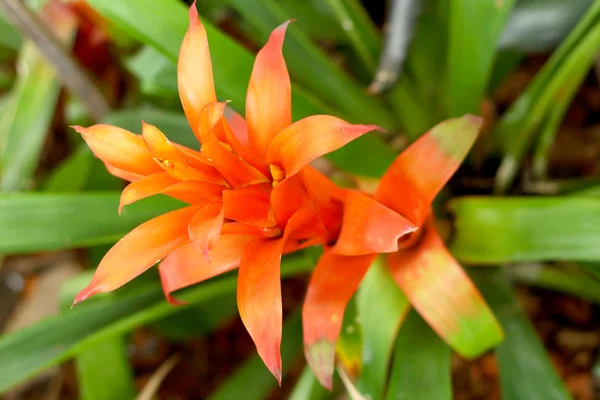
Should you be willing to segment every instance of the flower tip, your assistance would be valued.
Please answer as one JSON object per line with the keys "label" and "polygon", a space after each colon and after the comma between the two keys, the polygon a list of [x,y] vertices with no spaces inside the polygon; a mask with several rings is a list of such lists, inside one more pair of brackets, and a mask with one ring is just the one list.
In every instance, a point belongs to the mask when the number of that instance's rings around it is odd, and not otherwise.
{"label": "flower tip", "polygon": [[174,297],[167,293],[165,293],[165,296],[168,303],[173,306],[184,306],[188,304],[190,303],[188,301],[180,300]]}
{"label": "flower tip", "polygon": [[310,367],[321,384],[322,386],[331,391],[333,384],[333,375],[335,359],[335,344],[325,339],[324,339],[305,346],[305,356]]}
{"label": "flower tip", "polygon": [[201,25],[201,21],[200,21],[196,5],[196,0],[194,0],[189,9],[189,19],[190,27],[194,27],[200,25]]}
{"label": "flower tip", "polygon": [[74,300],[74,301],[71,307],[72,308],[77,304],[91,297],[96,294],[98,290],[90,285],[88,285],[88,286],[78,293]]}
{"label": "flower tip", "polygon": [[83,127],[78,125],[72,125],[70,127],[80,134],[83,135],[85,134],[86,128]]}
{"label": "flower tip", "polygon": [[469,123],[481,127],[482,124],[483,126],[483,119],[482,117],[471,114],[466,114],[463,118]]}

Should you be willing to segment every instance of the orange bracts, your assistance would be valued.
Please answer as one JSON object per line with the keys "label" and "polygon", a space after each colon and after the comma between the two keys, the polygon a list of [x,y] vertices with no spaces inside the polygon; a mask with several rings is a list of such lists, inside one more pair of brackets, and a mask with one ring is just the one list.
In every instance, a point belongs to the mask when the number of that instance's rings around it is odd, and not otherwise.
{"label": "orange bracts", "polygon": [[[501,328],[481,296],[464,271],[446,249],[433,224],[431,205],[435,197],[454,173],[474,143],[481,125],[481,120],[473,115],[440,123],[404,151],[391,165],[380,181],[373,197],[356,191],[346,191],[342,198],[344,205],[342,227],[336,244],[325,251],[312,276],[303,308],[303,320],[305,355],[315,374],[324,386],[331,388],[335,353],[335,344],[340,332],[345,307],[378,253],[388,253],[388,264],[395,280],[415,308],[440,336],[462,355],[472,357],[498,343],[502,337]],[[400,238],[397,233],[403,231],[415,231],[409,235]]]}
{"label": "orange bracts", "polygon": [[104,162],[109,172],[131,182],[122,192],[120,208],[139,200],[157,194],[166,194],[190,204],[183,208],[157,217],[139,226],[118,242],[101,261],[90,284],[77,295],[75,304],[97,293],[111,291],[133,279],[161,260],[159,270],[165,294],[170,302],[177,303],[171,292],[238,267],[238,304],[241,317],[264,362],[280,382],[282,376],[280,351],[282,316],[280,280],[280,255],[311,245],[334,242],[341,225],[342,201],[337,197],[339,189],[307,164],[313,160],[378,127],[367,125],[353,125],[332,116],[316,115],[292,123],[290,82],[282,51],[287,22],[275,29],[264,48],[257,55],[247,94],[246,121],[217,101],[206,32],[193,5],[189,10],[190,25],[181,47],[178,65],[178,88],[184,111],[194,133],[202,146],[200,151],[173,143],[155,126],[143,123],[141,136],[113,126],[97,125],[86,128],[76,127],[96,156]]}

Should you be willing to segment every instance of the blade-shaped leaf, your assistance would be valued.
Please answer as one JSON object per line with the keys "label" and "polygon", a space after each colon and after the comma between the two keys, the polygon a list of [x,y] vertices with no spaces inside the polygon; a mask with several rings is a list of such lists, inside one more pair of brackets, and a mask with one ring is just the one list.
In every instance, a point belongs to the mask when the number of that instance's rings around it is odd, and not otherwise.
{"label": "blade-shaped leaf", "polygon": [[431,329],[423,319],[412,309],[408,315],[400,330],[395,346],[394,356],[391,371],[390,382],[387,393],[387,400],[404,399],[409,400],[452,399],[451,364],[451,350]]}
{"label": "blade-shaped leaf", "polygon": [[535,399],[562,400],[571,398],[553,367],[545,352],[544,348],[531,324],[520,308],[510,288],[503,270],[485,270],[479,269],[473,271],[473,278],[499,319],[505,331],[505,340],[496,348],[496,353],[500,374],[501,389],[503,398],[518,400]]}
{"label": "blade-shaped leaf", "polygon": [[323,400],[327,398],[328,392],[318,381],[311,369],[309,367],[305,367],[300,377],[288,399],[289,400]]}
{"label": "blade-shaped leaf", "polygon": [[108,192],[106,193],[72,194],[17,194],[0,196],[0,252],[7,254],[81,247],[115,242],[136,226],[153,217],[176,208],[183,203],[176,200],[159,196],[141,201],[125,209],[120,217],[118,213],[119,193]]}
{"label": "blade-shaped leaf", "polygon": [[496,44],[502,32],[505,23],[516,0],[497,1],[493,0],[482,0],[474,2],[467,0],[450,0],[449,27],[449,37],[447,59],[448,66],[447,77],[447,104],[449,116],[457,116],[467,113],[478,113],[480,103],[487,87],[494,62],[496,51]]}
{"label": "blade-shaped leaf", "polygon": [[[177,297],[189,304],[175,308],[163,299],[162,288],[156,283],[141,284],[134,290],[128,287],[123,290],[121,295],[112,292],[103,298],[93,299],[55,317],[49,318],[22,330],[0,338],[0,365],[10,365],[9,369],[0,374],[0,393],[4,393],[9,388],[51,366],[68,359],[100,343],[108,338],[125,334],[137,327],[149,324],[184,311],[193,306],[203,304],[227,293],[235,297],[236,280],[234,276],[214,280],[182,291]],[[282,277],[310,271],[314,264],[304,253],[282,259]]]}
{"label": "blade-shaped leaf", "polygon": [[[259,400],[265,398],[271,391],[277,387],[277,383],[258,355],[254,355],[248,360],[217,389],[208,399],[213,400],[244,399],[252,400],[254,399]],[[301,323],[301,316],[300,312],[296,312],[285,321],[283,329],[283,338],[281,346],[281,353],[283,360],[284,375],[289,369],[290,365],[301,356],[302,352]]]}
{"label": "blade-shaped leaf", "polygon": [[455,232],[450,247],[454,255],[464,262],[476,264],[494,264],[554,260],[587,261],[600,260],[600,199],[595,198],[559,197],[531,198],[465,197],[453,199],[450,203],[450,209],[455,217]]}
{"label": "blade-shaped leaf", "polygon": [[356,384],[361,392],[373,399],[383,398],[388,370],[396,337],[401,324],[410,307],[408,301],[396,284],[383,260],[379,258],[370,268],[362,282],[357,293],[356,298],[359,314],[360,325],[362,332],[363,351],[362,358],[363,367]]}

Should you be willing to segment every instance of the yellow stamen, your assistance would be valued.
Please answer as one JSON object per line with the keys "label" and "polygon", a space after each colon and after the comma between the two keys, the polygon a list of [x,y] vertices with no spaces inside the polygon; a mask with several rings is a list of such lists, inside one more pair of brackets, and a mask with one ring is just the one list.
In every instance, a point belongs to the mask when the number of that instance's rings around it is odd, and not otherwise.
{"label": "yellow stamen", "polygon": [[286,176],[286,175],[284,170],[280,167],[276,165],[272,164],[269,167],[271,175],[273,179],[273,183],[272,184],[274,189],[282,180],[284,180]]}

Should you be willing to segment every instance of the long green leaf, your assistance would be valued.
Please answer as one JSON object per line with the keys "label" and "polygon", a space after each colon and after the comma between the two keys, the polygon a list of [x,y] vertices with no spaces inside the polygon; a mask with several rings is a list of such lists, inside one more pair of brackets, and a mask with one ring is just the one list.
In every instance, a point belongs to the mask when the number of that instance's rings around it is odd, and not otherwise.
{"label": "long green leaf", "polygon": [[473,271],[472,275],[479,288],[499,320],[505,332],[505,340],[496,348],[496,356],[500,373],[501,390],[503,398],[514,400],[542,399],[549,400],[561,400],[570,399],[568,392],[558,376],[546,354],[543,346],[536,334],[533,327],[519,306],[514,295],[511,290],[503,270],[478,269]]}
{"label": "long green leaf", "polygon": [[88,181],[91,171],[94,159],[91,151],[87,145],[82,145],[53,170],[44,185],[44,190],[48,192],[61,193],[77,192],[83,189]]}
{"label": "long green leaf", "polygon": [[8,48],[16,51],[20,49],[22,42],[21,36],[13,26],[7,21],[5,16],[0,12],[0,32],[3,32],[0,36],[0,46]]}
{"label": "long green leaf", "polygon": [[327,398],[328,392],[318,381],[311,369],[307,366],[303,371],[300,377],[288,399],[289,400],[323,400]]}
{"label": "long green leaf", "polygon": [[[277,387],[277,382],[258,355],[254,355],[247,361],[222,384],[217,389],[209,398],[211,400],[227,400],[232,399],[257,400],[264,399],[271,391]],[[281,347],[281,351],[284,375],[288,371],[291,364],[300,357],[302,353],[301,320],[301,314],[297,311],[285,321],[283,329],[283,337]]]}
{"label": "long green leaf", "polygon": [[[190,307],[201,304],[228,293],[235,297],[236,277],[216,279],[183,291],[177,297],[190,304],[176,308],[163,300],[162,290],[158,284],[140,284],[135,291],[125,288],[123,295],[110,294],[96,300],[88,301],[67,312],[40,322],[22,330],[0,338],[0,365],[11,366],[0,375],[0,393],[51,366],[66,360],[112,337],[123,335],[140,326],[149,324],[184,311]],[[302,253],[282,259],[282,277],[309,271],[315,264]]]}
{"label": "long green leaf", "polygon": [[126,340],[122,337],[116,336],[89,348],[77,355],[76,366],[80,399],[87,400],[133,399],[135,395],[134,374],[131,366],[128,361]]}
{"label": "long green leaf", "polygon": [[[180,44],[188,25],[187,13],[183,4],[175,0],[163,0],[159,2],[152,0],[117,2],[98,0],[88,0],[89,4],[110,21],[128,32],[132,37],[155,48],[172,61],[176,62]],[[243,113],[245,108],[245,95],[253,63],[253,57],[249,52],[206,21],[204,21],[210,45],[217,95],[223,100],[232,100],[231,107]],[[372,176],[380,176],[395,157],[395,153],[372,133],[364,136],[330,155],[329,158],[341,168],[356,174]],[[296,120],[313,114],[336,114],[353,122],[363,122],[355,116],[348,117],[342,113],[336,113],[324,105],[314,96],[310,95],[296,87],[292,89],[293,107],[293,116]]]}
{"label": "long green leaf", "polygon": [[478,113],[481,100],[487,87],[494,63],[496,46],[515,0],[481,0],[477,1],[465,0],[450,0],[449,39],[447,58],[448,67],[447,94],[448,117],[458,116],[468,113]]}
{"label": "long green leaf", "polygon": [[413,309],[408,315],[400,330],[395,346],[394,359],[391,371],[391,376],[386,399],[391,400],[440,400],[452,398],[451,366],[451,350],[431,329]]}
{"label": "long green leaf", "polygon": [[122,215],[117,215],[120,193],[106,193],[72,194],[9,194],[0,196],[0,252],[6,254],[22,253],[45,250],[53,250],[82,247],[115,242],[139,224],[153,217],[176,208],[183,203],[166,197],[157,196],[134,204],[124,209]]}
{"label": "long green leaf", "polygon": [[600,259],[600,198],[557,197],[535,198],[465,197],[453,199],[450,203],[450,209],[455,218],[455,232],[450,247],[454,255],[463,262],[475,264],[500,264],[514,262],[523,262],[555,260],[591,261]]}
{"label": "long green leaf", "polygon": [[357,295],[357,301],[360,323],[363,339],[363,364],[362,371],[357,380],[357,386],[360,392],[374,399],[383,398],[389,366],[396,337],[398,330],[410,307],[408,301],[393,279],[385,263],[380,258],[371,267],[360,285]]}

